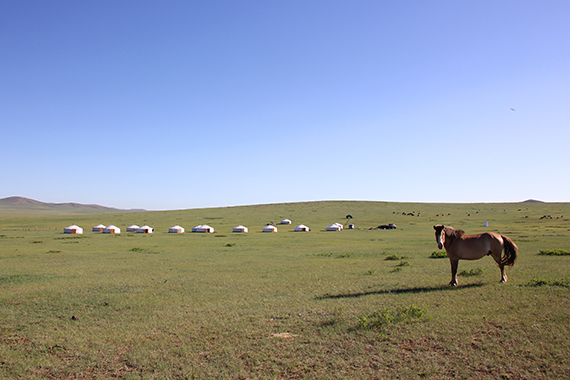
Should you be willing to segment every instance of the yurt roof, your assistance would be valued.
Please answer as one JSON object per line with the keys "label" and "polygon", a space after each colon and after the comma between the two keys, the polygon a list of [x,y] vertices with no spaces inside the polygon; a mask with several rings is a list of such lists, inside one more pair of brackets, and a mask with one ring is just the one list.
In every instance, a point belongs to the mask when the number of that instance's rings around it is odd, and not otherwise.
{"label": "yurt roof", "polygon": [[106,226],[101,224],[97,225],[92,228],[106,228]]}

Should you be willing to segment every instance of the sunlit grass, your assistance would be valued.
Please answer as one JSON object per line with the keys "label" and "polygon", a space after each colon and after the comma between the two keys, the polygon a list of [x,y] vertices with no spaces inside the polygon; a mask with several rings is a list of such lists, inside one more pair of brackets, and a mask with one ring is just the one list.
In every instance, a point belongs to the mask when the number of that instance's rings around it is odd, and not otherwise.
{"label": "sunlit grass", "polygon": [[[444,205],[394,204],[377,202],[320,202],[303,204],[291,204],[131,214],[73,216],[73,221],[87,232],[82,236],[64,236],[61,229],[70,224],[67,216],[0,218],[0,378],[116,378],[131,379],[174,378],[395,378],[566,378],[570,371],[569,315],[570,299],[567,287],[570,270],[567,256],[535,254],[541,250],[555,250],[568,244],[570,224],[564,220],[538,220],[541,214],[570,214],[567,204]],[[501,285],[499,268],[489,256],[476,261],[460,261],[460,272],[478,274],[460,277],[458,288],[447,287],[450,277],[449,260],[431,260],[436,244],[432,226],[441,222],[474,233],[490,230],[512,237],[520,247],[519,261],[508,271],[509,281]],[[90,226],[101,223],[118,225],[147,224],[155,228],[154,235],[125,233],[114,236],[88,232]],[[196,224],[212,224],[218,234],[167,234],[168,228],[176,223],[189,230]],[[357,229],[325,233],[325,226],[342,221],[349,212]],[[260,233],[266,222],[293,219],[292,226],[280,226],[277,234]],[[394,222],[397,230],[370,230],[366,227]],[[251,229],[248,234],[231,234],[231,228],[241,223]],[[311,226],[311,233],[293,233],[296,222]],[[403,216],[402,212],[421,212],[421,217]],[[484,221],[491,221],[492,229],[482,227]]]}

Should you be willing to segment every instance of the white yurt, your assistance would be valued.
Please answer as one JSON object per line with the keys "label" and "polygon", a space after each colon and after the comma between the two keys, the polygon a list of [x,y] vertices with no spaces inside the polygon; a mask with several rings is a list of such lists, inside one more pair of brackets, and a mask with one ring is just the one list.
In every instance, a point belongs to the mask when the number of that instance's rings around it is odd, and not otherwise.
{"label": "white yurt", "polygon": [[144,225],[140,227],[135,231],[138,233],[152,234],[153,232],[153,228],[147,225]]}
{"label": "white yurt", "polygon": [[192,232],[201,233],[213,233],[214,231],[214,230],[211,226],[207,225],[198,225],[192,228]]}
{"label": "white yurt", "polygon": [[71,234],[83,234],[83,230],[82,228],[74,224],[64,228],[64,233]]}
{"label": "white yurt", "polygon": [[92,232],[103,232],[103,231],[106,227],[105,225],[99,224],[99,225],[92,227]]}
{"label": "white yurt", "polygon": [[108,234],[120,234],[121,232],[120,228],[119,228],[114,225],[110,225],[105,228],[104,228],[102,232]]}
{"label": "white yurt", "polygon": [[271,225],[268,225],[262,228],[262,232],[278,232],[277,228],[275,226]]}
{"label": "white yurt", "polygon": [[301,225],[296,226],[294,230],[296,232],[308,232],[311,230],[305,225],[301,224]]}
{"label": "white yurt", "polygon": [[285,219],[281,221],[280,224],[284,225],[288,225],[292,224],[292,221],[288,219]]}
{"label": "white yurt", "polygon": [[169,228],[168,232],[171,233],[184,233],[185,231],[186,230],[182,227],[178,225],[176,225],[174,226]]}
{"label": "white yurt", "polygon": [[127,227],[126,231],[129,232],[137,232],[137,231],[140,227],[137,225],[132,225],[128,227]]}
{"label": "white yurt", "polygon": [[246,233],[248,232],[248,228],[242,225],[238,225],[232,229],[232,232],[239,233]]}
{"label": "white yurt", "polygon": [[331,225],[326,227],[326,231],[339,231],[343,230],[343,225],[339,223],[335,223]]}

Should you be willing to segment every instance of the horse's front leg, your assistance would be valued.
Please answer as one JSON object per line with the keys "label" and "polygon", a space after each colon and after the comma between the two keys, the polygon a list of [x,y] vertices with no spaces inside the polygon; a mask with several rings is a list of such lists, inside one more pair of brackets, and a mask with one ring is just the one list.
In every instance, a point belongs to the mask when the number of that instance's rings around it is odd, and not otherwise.
{"label": "horse's front leg", "polygon": [[452,258],[450,258],[451,270],[452,274],[452,278],[449,284],[451,286],[457,286],[457,275],[458,263],[458,259]]}

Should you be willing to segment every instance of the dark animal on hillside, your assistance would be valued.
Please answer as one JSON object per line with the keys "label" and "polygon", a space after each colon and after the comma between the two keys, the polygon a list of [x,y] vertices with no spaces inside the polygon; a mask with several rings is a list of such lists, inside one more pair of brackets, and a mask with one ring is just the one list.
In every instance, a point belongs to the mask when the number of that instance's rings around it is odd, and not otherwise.
{"label": "dark animal on hillside", "polygon": [[395,224],[391,223],[387,225],[380,225],[376,227],[370,227],[369,230],[376,230],[383,229],[381,230],[392,229],[397,229],[397,226]]}
{"label": "dark animal on hillside", "polygon": [[518,248],[514,242],[508,237],[491,232],[487,232],[474,235],[466,235],[464,231],[460,230],[456,230],[451,227],[442,225],[433,226],[437,243],[440,250],[444,247],[450,260],[452,276],[450,283],[451,286],[457,286],[457,272],[459,260],[476,260],[488,255],[492,256],[499,267],[501,272],[501,282],[507,282],[507,276],[505,272],[505,266],[513,266],[517,258],[518,252]]}

